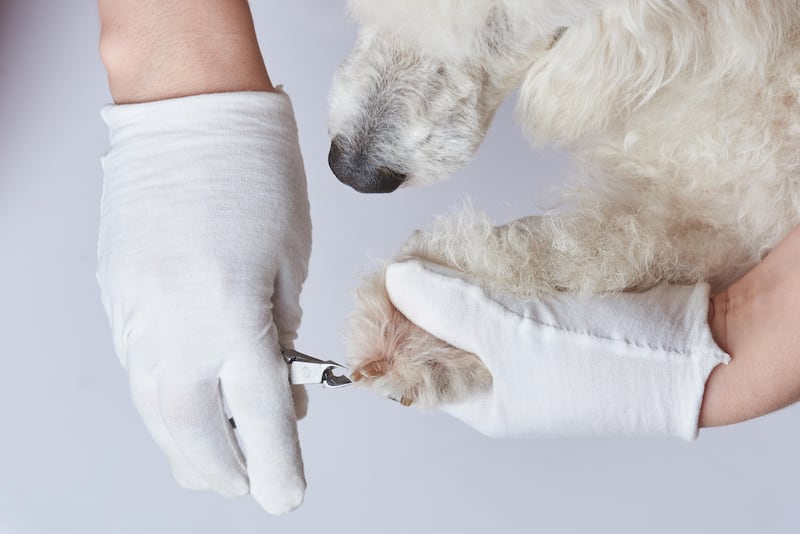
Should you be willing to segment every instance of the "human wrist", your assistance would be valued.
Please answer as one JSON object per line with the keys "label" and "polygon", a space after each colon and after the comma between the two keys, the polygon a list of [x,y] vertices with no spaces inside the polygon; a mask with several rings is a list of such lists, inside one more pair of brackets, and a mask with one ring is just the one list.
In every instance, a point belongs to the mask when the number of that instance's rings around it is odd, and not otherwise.
{"label": "human wrist", "polygon": [[158,2],[132,2],[128,0],[100,0],[101,31],[100,54],[108,75],[109,86],[115,103],[135,103],[208,93],[242,91],[271,91],[273,88],[259,50],[248,6],[246,0],[221,0],[199,8],[189,0],[176,0],[165,4]]}
{"label": "human wrist", "polygon": [[796,402],[800,399],[800,348],[797,319],[800,314],[800,278],[796,276],[795,269],[800,260],[800,228],[796,228],[760,264],[713,299],[714,312],[709,322],[717,344],[732,356],[729,366],[719,366],[711,375],[706,385],[699,426],[716,426],[735,423],[758,417]]}

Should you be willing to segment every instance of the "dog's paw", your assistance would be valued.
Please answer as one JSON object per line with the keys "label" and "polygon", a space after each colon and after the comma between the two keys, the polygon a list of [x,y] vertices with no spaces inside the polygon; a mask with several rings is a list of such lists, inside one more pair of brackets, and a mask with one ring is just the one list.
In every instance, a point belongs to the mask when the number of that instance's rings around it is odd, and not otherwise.
{"label": "dog's paw", "polygon": [[384,279],[385,272],[381,271],[366,278],[358,291],[355,309],[348,322],[345,339],[353,380],[407,406],[412,405],[428,408],[461,400],[491,388],[492,376],[477,356],[458,349],[433,336],[412,323],[393,306],[385,289]]}
{"label": "dog's paw", "polygon": [[[392,366],[385,360],[376,360],[367,362],[353,370],[350,378],[355,382],[360,382],[368,387],[378,388],[384,390],[384,395],[398,402],[404,406],[410,406],[415,403],[419,391],[417,386],[412,383],[401,383],[397,376],[391,376],[392,372]],[[378,387],[382,382],[384,387]]]}

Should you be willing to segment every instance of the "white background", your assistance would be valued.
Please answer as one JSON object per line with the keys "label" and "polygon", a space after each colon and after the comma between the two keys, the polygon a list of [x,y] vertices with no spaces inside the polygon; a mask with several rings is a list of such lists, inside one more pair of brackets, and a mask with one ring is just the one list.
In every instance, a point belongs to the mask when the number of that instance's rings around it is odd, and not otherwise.
{"label": "white background", "polygon": [[[335,532],[368,533],[450,532],[779,533],[798,532],[800,515],[799,409],[794,408],[736,427],[706,430],[693,445],[670,439],[490,440],[440,414],[421,414],[355,388],[337,391],[312,390],[309,417],[299,425],[309,486],[305,506],[284,518],[269,517],[248,497],[231,502],[213,494],[184,491],[173,482],[166,461],[150,439],[129,398],[126,378],[115,357],[93,274],[101,177],[98,159],[107,147],[107,133],[97,110],[110,99],[96,49],[98,26],[92,1],[0,0],[0,493],[0,533],[188,533]],[[253,5],[261,45],[274,83],[283,83],[293,98],[308,175],[314,231],[310,277],[301,300],[306,313],[297,348],[332,360],[341,358],[340,330],[359,274],[375,258],[390,258],[410,232],[468,195],[500,221],[537,211],[567,169],[563,156],[534,153],[518,133],[510,104],[503,107],[475,160],[446,184],[380,196],[363,196],[338,183],[327,168],[326,96],[333,70],[352,44],[356,30],[345,22],[342,0],[288,0]]]}

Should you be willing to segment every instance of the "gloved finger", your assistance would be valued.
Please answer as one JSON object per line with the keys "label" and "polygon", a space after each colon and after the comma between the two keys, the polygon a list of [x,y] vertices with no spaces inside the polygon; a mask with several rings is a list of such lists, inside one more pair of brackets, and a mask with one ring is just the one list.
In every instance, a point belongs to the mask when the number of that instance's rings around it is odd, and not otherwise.
{"label": "gloved finger", "polygon": [[248,482],[243,455],[239,449],[235,435],[224,410],[219,381],[187,382],[176,381],[174,375],[168,380],[163,377],[158,382],[159,409],[165,426],[183,456],[194,468],[208,484],[210,488],[227,497],[244,496],[248,490]]}
{"label": "gloved finger", "polygon": [[[300,293],[307,273],[306,262],[301,262],[297,265],[293,265],[280,271],[274,282],[272,300],[273,322],[276,328],[280,346],[289,349],[293,349],[302,316],[302,310],[299,304]],[[308,397],[305,387],[301,385],[296,385],[291,388],[294,401],[296,419],[303,419],[307,413]]]}
{"label": "gloved finger", "polygon": [[273,514],[284,514],[298,507],[302,502],[306,486],[297,432],[294,404],[286,365],[279,351],[277,336],[274,328],[270,328],[258,347],[250,354],[239,354],[229,360],[223,369],[221,376],[226,399],[236,423],[243,446],[248,453],[247,467],[250,483],[250,491],[256,501],[267,511]]}
{"label": "gloved finger", "polygon": [[171,466],[173,475],[179,484],[186,489],[201,490],[208,489],[208,484],[185,458],[169,433],[161,417],[158,399],[158,390],[156,381],[130,373],[130,385],[134,403],[153,439],[166,456]]}
{"label": "gloved finger", "polygon": [[484,337],[486,332],[491,332],[494,339],[503,339],[498,333],[506,328],[505,320],[522,320],[488,297],[482,288],[475,286],[451,272],[438,266],[415,260],[409,260],[389,265],[386,270],[386,288],[393,305],[410,320],[436,337],[456,347],[479,356],[491,373],[494,363],[488,359],[495,350],[484,351]]}
{"label": "gloved finger", "polygon": [[304,385],[292,385],[291,389],[292,391],[296,419],[299,420],[303,419],[307,415],[308,397],[307,391]]}

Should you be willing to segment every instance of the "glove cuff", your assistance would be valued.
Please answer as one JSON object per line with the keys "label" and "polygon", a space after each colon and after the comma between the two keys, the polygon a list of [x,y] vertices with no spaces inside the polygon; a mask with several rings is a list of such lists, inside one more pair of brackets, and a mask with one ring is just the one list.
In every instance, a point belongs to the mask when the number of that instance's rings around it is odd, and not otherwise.
{"label": "glove cuff", "polygon": [[173,135],[193,131],[203,134],[216,129],[221,135],[235,129],[241,134],[265,135],[265,129],[273,129],[284,137],[296,137],[296,128],[291,100],[279,87],[275,92],[251,91],[204,94],[140,103],[104,106],[101,110],[101,116],[109,127],[112,147],[133,137],[147,138],[163,134]]}

